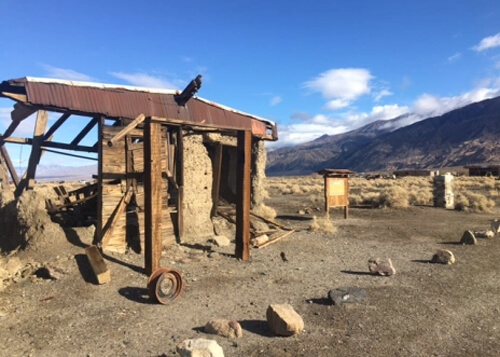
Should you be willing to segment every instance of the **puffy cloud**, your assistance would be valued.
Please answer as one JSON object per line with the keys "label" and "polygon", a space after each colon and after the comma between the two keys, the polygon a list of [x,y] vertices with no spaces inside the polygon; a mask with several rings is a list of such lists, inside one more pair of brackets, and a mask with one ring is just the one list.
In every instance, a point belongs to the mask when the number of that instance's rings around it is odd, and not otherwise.
{"label": "puffy cloud", "polygon": [[447,58],[448,62],[454,62],[461,58],[462,54],[459,52],[458,52]]}
{"label": "puffy cloud", "polygon": [[382,90],[374,94],[374,101],[377,102],[381,100],[384,97],[393,95],[393,93],[387,89],[382,89]]}
{"label": "puffy cloud", "polygon": [[273,96],[270,100],[270,105],[273,106],[277,105],[278,104],[283,101],[281,96]]}
{"label": "puffy cloud", "polygon": [[76,71],[75,70],[56,67],[44,64],[41,66],[45,69],[46,73],[45,75],[49,77],[74,81],[94,81],[93,77],[87,75]]}
{"label": "puffy cloud", "polygon": [[491,48],[500,47],[500,33],[495,34],[497,35],[490,36],[482,39],[479,44],[473,47],[474,50],[479,52],[484,51]]}
{"label": "puffy cloud", "polygon": [[411,108],[404,106],[400,106],[396,104],[390,104],[392,105],[376,106],[372,108],[371,112],[367,113],[350,113],[346,116],[345,120],[348,122],[351,129],[355,129],[375,121],[382,120],[388,120],[393,119],[409,112]]}
{"label": "puffy cloud", "polygon": [[114,72],[110,72],[111,75],[115,77],[123,80],[135,86],[147,87],[151,88],[174,89],[179,89],[179,87],[169,81],[165,80],[161,78],[142,73],[134,73]]}
{"label": "puffy cloud", "polygon": [[310,81],[304,82],[304,87],[312,91],[321,93],[324,98],[328,100],[326,107],[332,110],[337,110],[348,106],[357,99],[363,95],[370,93],[370,81],[373,77],[368,69],[356,68],[343,68],[339,69],[332,69],[322,73],[317,77]]}

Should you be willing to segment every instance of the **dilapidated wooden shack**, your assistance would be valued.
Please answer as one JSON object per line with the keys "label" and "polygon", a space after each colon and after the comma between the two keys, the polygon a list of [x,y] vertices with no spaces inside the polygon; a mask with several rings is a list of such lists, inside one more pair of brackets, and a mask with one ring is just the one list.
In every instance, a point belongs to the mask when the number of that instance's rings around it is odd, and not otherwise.
{"label": "dilapidated wooden shack", "polygon": [[[264,140],[277,140],[277,129],[275,123],[193,96],[202,84],[200,75],[181,92],[176,91],[30,77],[2,81],[0,85],[0,96],[16,102],[11,113],[11,123],[0,138],[0,179],[14,181],[16,196],[34,187],[37,166],[45,150],[67,155],[76,155],[80,152],[95,153],[98,163],[96,190],[82,199],[96,198],[96,231],[94,243],[105,249],[119,249],[132,244],[143,245],[146,258],[146,270],[148,274],[158,266],[162,247],[174,242],[199,243],[214,233],[210,219],[216,214],[219,201],[234,203],[236,207],[236,256],[246,261],[249,257],[250,206],[263,199],[259,193],[263,183],[265,160]],[[17,175],[5,143],[9,143],[32,146],[27,169],[23,176]],[[53,141],[54,134],[64,125],[73,120],[86,121],[84,128],[65,141]],[[31,139],[13,136],[17,127],[25,118],[37,114]],[[94,145],[82,145],[83,139],[97,131]],[[57,119],[49,126],[49,113],[56,113]]]}

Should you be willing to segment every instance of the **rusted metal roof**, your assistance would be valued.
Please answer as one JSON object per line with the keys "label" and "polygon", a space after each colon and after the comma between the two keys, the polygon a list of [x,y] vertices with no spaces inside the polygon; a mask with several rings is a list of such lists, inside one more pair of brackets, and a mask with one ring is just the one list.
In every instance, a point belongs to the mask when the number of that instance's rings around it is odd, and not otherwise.
{"label": "rusted metal roof", "polygon": [[90,116],[103,115],[109,118],[117,118],[134,119],[141,113],[148,117],[159,117],[189,125],[234,130],[250,130],[254,136],[277,141],[277,129],[275,124],[268,120],[223,106],[195,96],[183,106],[179,106],[174,99],[176,92],[171,90],[167,90],[84,82],[69,81],[43,78],[26,77],[4,81],[0,85],[0,92],[4,92],[22,95],[26,95],[26,102],[32,105],[63,112],[68,110],[77,114]]}

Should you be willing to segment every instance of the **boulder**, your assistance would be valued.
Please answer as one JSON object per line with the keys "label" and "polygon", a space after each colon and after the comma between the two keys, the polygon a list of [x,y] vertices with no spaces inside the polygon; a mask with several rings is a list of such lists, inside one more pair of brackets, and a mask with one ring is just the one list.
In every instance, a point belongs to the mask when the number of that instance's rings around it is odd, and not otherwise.
{"label": "boulder", "polygon": [[487,230],[485,231],[476,231],[474,232],[474,236],[477,238],[493,238],[495,234],[494,233],[492,230]]}
{"label": "boulder", "polygon": [[377,258],[378,259],[371,258],[368,262],[368,266],[369,270],[372,274],[376,274],[384,276],[391,276],[395,274],[396,272],[395,268],[393,267],[391,259],[381,260]]}
{"label": "boulder", "polygon": [[212,240],[217,246],[221,247],[225,247],[230,245],[230,240],[226,237],[222,235],[217,235],[213,237]]}
{"label": "boulder", "polygon": [[476,245],[477,243],[477,241],[475,235],[472,231],[468,230],[464,232],[460,241],[461,244],[470,245]]}
{"label": "boulder", "polygon": [[257,247],[262,244],[263,244],[268,241],[269,241],[269,236],[264,234],[264,235],[259,236],[251,239],[251,244],[253,247]]}
{"label": "boulder", "polygon": [[339,305],[349,303],[361,303],[365,302],[368,298],[366,291],[362,289],[355,287],[346,287],[334,289],[329,291],[328,296],[334,305]]}
{"label": "boulder", "polygon": [[233,320],[220,319],[216,319],[208,322],[203,330],[207,333],[214,334],[222,336],[229,338],[242,338],[242,329],[240,325],[237,321]]}
{"label": "boulder", "polygon": [[267,321],[268,326],[271,331],[277,335],[284,336],[290,336],[298,334],[304,329],[304,322],[301,316],[295,311],[291,305],[287,304],[271,304],[268,308],[266,313]]}
{"label": "boulder", "polygon": [[224,357],[223,349],[215,340],[201,339],[190,339],[184,341],[177,345],[176,349],[181,357]]}
{"label": "boulder", "polygon": [[455,259],[454,255],[451,251],[444,249],[439,249],[434,255],[431,260],[431,262],[435,263],[446,264],[450,265],[454,263],[455,263]]}

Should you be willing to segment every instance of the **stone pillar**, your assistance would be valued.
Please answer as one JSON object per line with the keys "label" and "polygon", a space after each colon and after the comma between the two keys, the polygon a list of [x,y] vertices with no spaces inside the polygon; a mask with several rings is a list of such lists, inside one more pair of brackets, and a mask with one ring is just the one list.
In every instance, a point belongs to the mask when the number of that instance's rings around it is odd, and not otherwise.
{"label": "stone pillar", "polygon": [[449,173],[439,176],[435,176],[433,181],[434,185],[433,189],[434,203],[434,207],[443,207],[447,209],[454,209],[453,179],[454,177]]}

